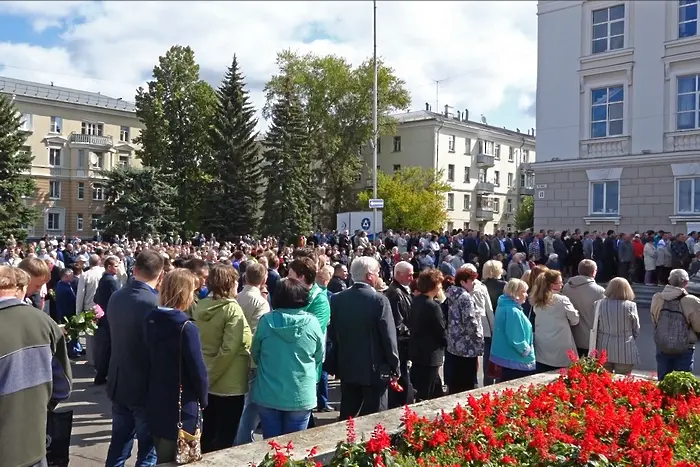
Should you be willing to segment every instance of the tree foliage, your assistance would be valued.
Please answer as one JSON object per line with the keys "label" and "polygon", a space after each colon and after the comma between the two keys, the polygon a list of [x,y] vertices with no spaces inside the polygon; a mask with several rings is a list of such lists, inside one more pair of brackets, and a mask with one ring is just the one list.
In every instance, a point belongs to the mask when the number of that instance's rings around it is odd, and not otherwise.
{"label": "tree foliage", "polygon": [[[271,78],[265,88],[267,102],[263,110],[264,118],[269,118],[277,101],[286,91],[287,82],[291,82],[304,108],[309,134],[309,149],[314,166],[314,185],[316,189],[317,199],[324,198],[329,202],[329,214],[333,215],[346,209],[353,199],[352,193],[356,176],[364,163],[358,153],[358,147],[372,140],[372,109],[373,63],[370,58],[355,68],[344,58],[333,55],[320,56],[313,54],[301,55],[291,51],[282,51],[277,58],[279,73]],[[378,109],[380,134],[392,134],[395,128],[395,121],[388,115],[397,110],[406,109],[411,101],[403,80],[396,77],[392,69],[378,62]]]}
{"label": "tree foliage", "polygon": [[160,171],[151,167],[145,167],[140,169],[129,167],[120,167],[103,173],[107,176],[106,187],[106,198],[104,214],[101,220],[102,228],[109,233],[120,235],[126,234],[130,238],[143,238],[149,235],[164,234],[179,231],[181,225],[177,220],[177,191]]}
{"label": "tree foliage", "polygon": [[258,135],[256,131],[257,120],[235,55],[231,64],[217,93],[218,100],[215,119],[210,130],[210,142],[213,156],[207,165],[211,181],[207,188],[202,218],[202,231],[215,234],[218,239],[226,239],[251,233],[257,233],[262,189],[262,155],[256,139]]}
{"label": "tree foliage", "polygon": [[534,201],[533,196],[523,196],[520,201],[515,217],[516,228],[521,231],[529,228],[533,228],[534,224]]}
{"label": "tree foliage", "polygon": [[30,170],[33,158],[30,152],[23,152],[22,148],[26,140],[26,136],[20,130],[22,123],[16,109],[10,99],[4,95],[0,94],[0,240],[5,240],[11,235],[18,239],[23,239],[27,233],[25,226],[34,224],[38,216],[36,209],[26,205],[22,197],[30,197],[34,195],[36,188],[31,176],[27,174]]}
{"label": "tree foliage", "polygon": [[[384,199],[383,220],[384,229],[423,231],[431,231],[442,230],[447,220],[445,194],[451,190],[450,186],[442,181],[442,173],[433,169],[429,169],[418,167],[406,167],[390,175],[381,171],[377,172],[377,186],[379,198]],[[371,191],[364,191],[359,194],[359,203],[366,208],[372,195]]]}
{"label": "tree foliage", "polygon": [[159,60],[159,64],[153,68],[153,79],[148,82],[146,90],[142,87],[137,90],[136,102],[137,116],[144,125],[141,135],[134,141],[143,147],[137,152],[144,165],[156,168],[174,182],[178,194],[177,217],[189,233],[197,228],[202,196],[208,188],[206,173],[202,168],[209,158],[208,130],[214,116],[216,105],[216,95],[212,87],[200,78],[193,50],[189,47],[173,46]]}
{"label": "tree foliage", "polygon": [[274,105],[271,111],[271,126],[263,144],[266,149],[264,155],[264,171],[267,182],[263,206],[262,233],[266,235],[277,235],[284,239],[291,240],[302,234],[306,235],[312,230],[309,193],[311,188],[310,167],[310,160],[308,148],[308,135],[303,108],[289,81],[284,93]]}

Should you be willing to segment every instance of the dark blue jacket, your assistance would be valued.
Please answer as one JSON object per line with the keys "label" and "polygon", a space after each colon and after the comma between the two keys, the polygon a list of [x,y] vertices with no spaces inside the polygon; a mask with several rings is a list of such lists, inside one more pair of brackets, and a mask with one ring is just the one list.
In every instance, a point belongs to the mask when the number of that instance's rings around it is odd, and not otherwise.
{"label": "dark blue jacket", "polygon": [[275,289],[280,279],[279,273],[275,270],[271,268],[268,268],[268,274],[266,283],[268,291],[270,298],[274,293]]}
{"label": "dark blue jacket", "polygon": [[71,283],[63,281],[59,281],[56,285],[55,291],[56,295],[56,312],[57,322],[60,324],[64,322],[64,318],[75,315],[76,307],[76,294],[71,285]]}
{"label": "dark blue jacket", "polygon": [[[150,364],[148,395],[146,408],[148,421],[152,436],[174,441],[177,439],[179,385],[182,384],[182,417],[183,429],[194,434],[198,415],[198,402],[202,409],[207,406],[208,384],[207,370],[203,359],[198,329],[184,312],[168,308],[155,307],[146,318],[146,342]],[[180,381],[180,367],[183,373]]]}
{"label": "dark blue jacket", "polygon": [[97,287],[94,299],[94,302],[104,310],[107,310],[110,297],[119,289],[119,282],[114,274],[105,273],[100,280]]}

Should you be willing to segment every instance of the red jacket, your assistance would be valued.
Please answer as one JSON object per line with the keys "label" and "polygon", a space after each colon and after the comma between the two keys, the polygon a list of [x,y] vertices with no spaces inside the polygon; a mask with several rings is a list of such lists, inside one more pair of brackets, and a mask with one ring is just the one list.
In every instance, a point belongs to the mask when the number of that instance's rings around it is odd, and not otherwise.
{"label": "red jacket", "polygon": [[643,254],[644,246],[641,241],[642,240],[636,239],[632,240],[634,256],[637,258],[643,258]]}

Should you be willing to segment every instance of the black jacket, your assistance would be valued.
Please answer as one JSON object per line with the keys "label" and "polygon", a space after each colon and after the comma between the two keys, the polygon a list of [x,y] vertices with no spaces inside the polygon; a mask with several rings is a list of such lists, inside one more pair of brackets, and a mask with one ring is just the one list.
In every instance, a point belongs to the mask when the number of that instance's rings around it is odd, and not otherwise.
{"label": "black jacket", "polygon": [[387,297],[377,292],[369,284],[355,283],[352,287],[331,297],[331,318],[327,332],[331,350],[327,353],[328,367],[336,370],[336,375],[344,383],[368,386],[376,383],[378,378],[376,373],[380,366],[388,366],[390,371],[397,375],[400,374],[395,324]]}
{"label": "black jacket", "polygon": [[446,325],[443,313],[439,303],[425,295],[420,295],[414,298],[411,306],[409,327],[411,334],[409,340],[409,358],[414,364],[426,366],[439,366],[443,365],[446,342]]}
{"label": "black jacket", "polygon": [[493,311],[496,312],[498,299],[503,293],[506,282],[502,280],[494,279],[487,279],[482,281],[486,287],[488,291],[492,306]]}
{"label": "black jacket", "polygon": [[391,283],[385,293],[390,303],[395,325],[397,330],[397,337],[400,345],[407,344],[410,333],[408,326],[413,296],[400,284],[394,280]]}
{"label": "black jacket", "polygon": [[111,297],[119,288],[119,283],[115,274],[104,273],[100,280],[97,287],[94,299],[95,304],[99,305],[103,310],[107,310],[109,301]]}
{"label": "black jacket", "polygon": [[328,283],[327,290],[333,293],[338,293],[348,288],[346,284],[341,278],[337,276],[333,276]]}

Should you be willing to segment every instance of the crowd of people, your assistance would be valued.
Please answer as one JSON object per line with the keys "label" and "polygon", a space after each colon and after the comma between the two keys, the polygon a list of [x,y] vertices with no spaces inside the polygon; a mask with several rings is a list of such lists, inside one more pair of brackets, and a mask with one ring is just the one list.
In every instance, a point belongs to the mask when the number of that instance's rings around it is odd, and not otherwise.
{"label": "crowd of people", "polygon": [[8,238],[0,262],[0,311],[0,359],[9,362],[11,377],[0,380],[0,405],[0,439],[10,439],[0,467],[43,465],[46,411],[70,395],[71,360],[85,353],[78,339],[67,340],[59,325],[69,318],[98,306],[105,310],[94,338],[95,385],[104,385],[112,404],[112,431],[106,466],[122,466],[130,456],[135,438],[138,442],[137,465],[145,466],[197,456],[197,449],[210,452],[250,442],[259,427],[265,439],[315,426],[314,411],[335,411],[328,400],[328,377],[340,380],[340,420],[476,388],[480,379],[487,385],[569,366],[571,356],[606,351],[608,370],[628,375],[640,359],[635,342],[641,326],[630,282],[664,285],[651,304],[659,379],[674,370],[691,371],[700,322],[700,300],[686,291],[691,276],[700,270],[697,234],[586,232],[497,232],[491,236],[472,231],[422,234],[385,232],[370,240],[365,232],[317,232],[289,246],[273,238],[221,241],[198,233],[186,242],[179,237],[82,241],[50,238],[24,243]]}

